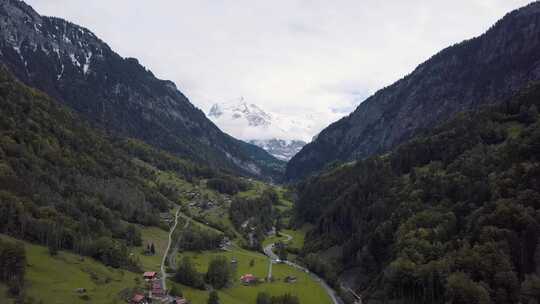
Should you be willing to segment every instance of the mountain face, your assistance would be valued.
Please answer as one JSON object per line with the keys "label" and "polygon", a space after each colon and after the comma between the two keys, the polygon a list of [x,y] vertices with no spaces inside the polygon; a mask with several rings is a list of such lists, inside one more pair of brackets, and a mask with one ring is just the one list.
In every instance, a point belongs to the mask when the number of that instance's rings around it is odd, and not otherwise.
{"label": "mountain face", "polygon": [[532,303],[540,296],[540,290],[534,288],[540,284],[540,181],[540,85],[536,83],[500,105],[487,106],[483,109],[461,113],[423,135],[404,143],[389,153],[346,164],[300,182],[295,209],[296,224],[306,221],[314,224],[314,228],[307,234],[303,250],[308,267],[315,269],[333,284],[352,288],[366,304],[387,303]]}
{"label": "mountain face", "polygon": [[277,158],[286,161],[292,158],[306,143],[315,130],[314,117],[296,117],[289,115],[284,115],[263,110],[258,106],[254,104],[248,104],[241,99],[238,103],[217,103],[212,106],[208,113],[208,117],[221,128],[236,137],[256,145],[262,148]]}
{"label": "mountain face", "polygon": [[0,0],[0,63],[4,64],[23,82],[41,90],[80,113],[94,125],[117,135],[137,138],[180,156],[239,173],[273,178],[279,175],[283,167],[283,163],[272,157],[263,150],[235,139],[220,130],[176,88],[173,82],[158,79],[135,59],[121,57],[90,31],[61,19],[41,16],[22,1],[12,0]]}
{"label": "mountain face", "polygon": [[476,108],[481,105],[494,103],[508,97],[532,81],[540,79],[540,3],[534,3],[510,13],[481,36],[447,48],[416,68],[412,73],[393,84],[379,91],[359,105],[354,112],[329,126],[320,133],[316,140],[305,146],[287,165],[286,175],[289,180],[295,180],[319,171],[331,163],[365,158],[372,155],[386,151],[410,138],[422,130],[428,129],[461,111]]}

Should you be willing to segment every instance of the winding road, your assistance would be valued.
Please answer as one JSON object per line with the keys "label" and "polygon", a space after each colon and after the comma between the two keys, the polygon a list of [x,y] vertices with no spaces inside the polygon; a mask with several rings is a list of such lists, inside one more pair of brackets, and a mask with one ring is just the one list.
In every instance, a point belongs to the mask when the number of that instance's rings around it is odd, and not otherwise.
{"label": "winding road", "polygon": [[[318,281],[325,290],[331,299],[334,304],[345,304],[337,295],[334,289],[333,289],[321,278],[304,267],[289,261],[284,261],[282,262],[290,266],[298,269],[307,273],[316,281]],[[269,272],[268,276],[271,277],[272,264],[278,261],[279,257],[273,252],[273,250],[275,243],[271,243],[263,248],[264,253],[269,257],[270,261]],[[283,233],[279,234],[286,236],[287,239],[283,242],[288,242],[294,238],[290,235]]]}
{"label": "winding road", "polygon": [[172,241],[172,236],[175,230],[178,223],[178,218],[180,210],[180,208],[179,207],[175,215],[175,222],[169,233],[168,240],[167,248],[166,249],[163,256],[160,268],[161,272],[161,276],[162,288],[163,290],[167,290],[166,285],[166,279],[167,275],[165,269],[165,264],[167,259],[168,253],[170,249]]}

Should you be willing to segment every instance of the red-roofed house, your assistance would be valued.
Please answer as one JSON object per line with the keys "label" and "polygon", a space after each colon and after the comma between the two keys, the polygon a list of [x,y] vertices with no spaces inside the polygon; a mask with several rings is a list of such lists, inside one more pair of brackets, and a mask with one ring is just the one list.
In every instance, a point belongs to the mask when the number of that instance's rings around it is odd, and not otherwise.
{"label": "red-roofed house", "polygon": [[143,294],[135,294],[131,300],[130,303],[133,304],[147,304],[148,302]]}
{"label": "red-roofed house", "polygon": [[186,304],[189,302],[186,299],[178,297],[175,298],[173,303],[176,304]]}
{"label": "red-roofed house", "polygon": [[245,284],[249,284],[253,283],[257,281],[257,279],[254,275],[250,274],[246,274],[242,276],[241,275],[240,280]]}
{"label": "red-roofed house", "polygon": [[150,272],[143,272],[145,273],[143,275],[144,279],[148,281],[157,279],[157,274],[156,272],[152,272],[148,271]]}
{"label": "red-roofed house", "polygon": [[160,282],[158,281],[152,282],[151,293],[153,297],[157,297],[159,298],[164,296],[165,294],[164,290],[163,290]]}

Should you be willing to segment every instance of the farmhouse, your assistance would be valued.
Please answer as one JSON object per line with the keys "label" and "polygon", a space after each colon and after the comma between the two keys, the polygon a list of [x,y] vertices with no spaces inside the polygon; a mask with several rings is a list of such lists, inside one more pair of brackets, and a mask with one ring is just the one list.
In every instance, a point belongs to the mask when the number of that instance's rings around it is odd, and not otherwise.
{"label": "farmhouse", "polygon": [[133,304],[147,304],[148,302],[144,294],[135,294],[131,300],[130,303]]}
{"label": "farmhouse", "polygon": [[241,275],[240,279],[243,284],[251,284],[256,282],[257,280],[257,279],[254,275],[250,274],[246,274],[242,276]]}
{"label": "farmhouse", "polygon": [[145,280],[150,281],[156,280],[157,278],[157,274],[156,272],[152,272],[148,271],[149,272],[144,272],[143,276]]}
{"label": "farmhouse", "polygon": [[162,287],[161,282],[157,281],[154,281],[153,283],[152,281],[151,292],[152,297],[160,298],[164,296],[165,296],[165,292]]}

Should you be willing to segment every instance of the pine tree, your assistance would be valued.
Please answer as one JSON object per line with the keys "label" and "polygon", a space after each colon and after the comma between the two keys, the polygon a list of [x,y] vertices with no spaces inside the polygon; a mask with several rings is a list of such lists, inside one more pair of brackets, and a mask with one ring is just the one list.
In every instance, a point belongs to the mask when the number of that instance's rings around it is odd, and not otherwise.
{"label": "pine tree", "polygon": [[219,304],[219,298],[218,293],[214,290],[210,292],[208,302],[206,303],[211,304]]}

